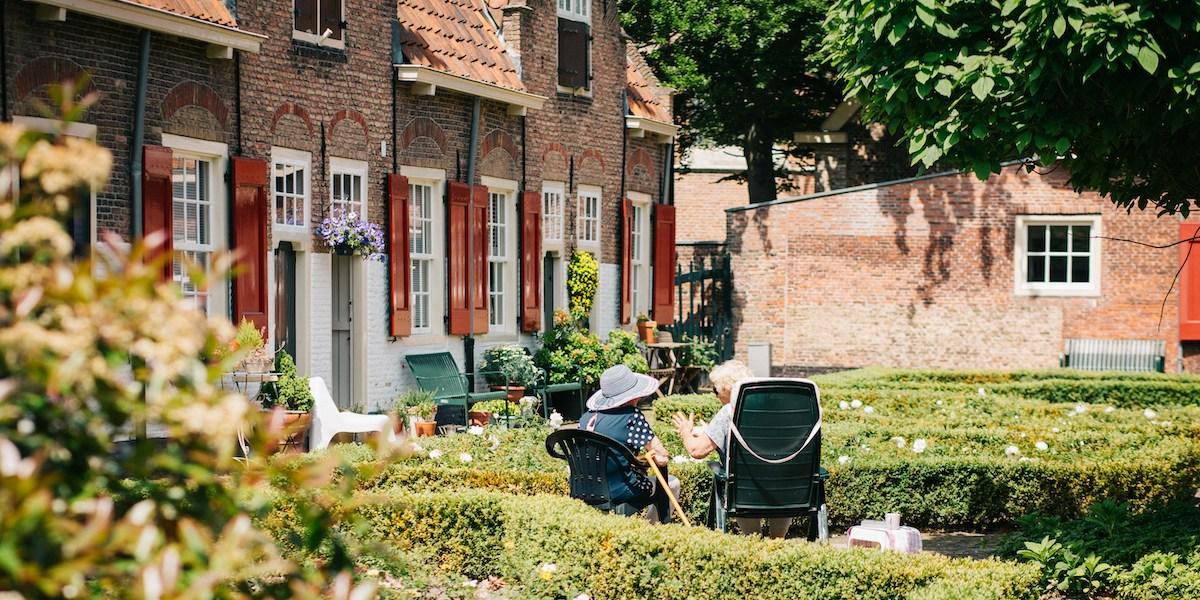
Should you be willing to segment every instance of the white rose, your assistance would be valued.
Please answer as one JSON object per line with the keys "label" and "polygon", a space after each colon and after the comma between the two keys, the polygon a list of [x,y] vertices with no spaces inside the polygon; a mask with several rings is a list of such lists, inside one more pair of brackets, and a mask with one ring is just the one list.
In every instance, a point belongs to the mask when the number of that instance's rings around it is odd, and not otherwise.
{"label": "white rose", "polygon": [[1038,440],[1035,444],[1035,448],[1040,451],[1048,451],[1048,445],[1045,441]]}
{"label": "white rose", "polygon": [[927,446],[927,442],[924,438],[919,438],[914,440],[912,446],[912,450],[916,453],[922,453],[926,450]]}
{"label": "white rose", "polygon": [[1148,419],[1153,419],[1157,417],[1157,412],[1152,409],[1148,408],[1143,411],[1144,417]]}
{"label": "white rose", "polygon": [[443,455],[443,451],[439,449],[435,449],[429,452],[429,458],[434,459],[439,459]]}
{"label": "white rose", "polygon": [[1011,446],[1006,447],[1005,452],[1006,456],[1010,457],[1014,457],[1020,455],[1020,451],[1018,447],[1014,445],[1009,445]]}
{"label": "white rose", "polygon": [[863,410],[865,414],[873,414],[875,413],[875,409],[871,406],[865,406]]}
{"label": "white rose", "polygon": [[896,436],[890,440],[895,443],[897,447],[903,449],[906,445],[906,439],[900,436]]}
{"label": "white rose", "polygon": [[850,403],[844,400],[843,400],[839,402],[839,408],[842,410],[846,410],[850,408]]}
{"label": "white rose", "polygon": [[475,425],[468,428],[468,432],[473,435],[480,436],[484,433],[484,429],[482,426]]}
{"label": "white rose", "polygon": [[863,404],[861,400],[857,399],[853,399],[850,404],[851,408],[856,409],[860,408]]}
{"label": "white rose", "polygon": [[459,458],[460,462],[467,463],[471,462],[473,460],[471,455],[465,452],[459,453]]}
{"label": "white rose", "polygon": [[845,464],[849,462],[850,458],[849,456],[845,455],[841,455],[838,459],[838,463],[841,464]]}

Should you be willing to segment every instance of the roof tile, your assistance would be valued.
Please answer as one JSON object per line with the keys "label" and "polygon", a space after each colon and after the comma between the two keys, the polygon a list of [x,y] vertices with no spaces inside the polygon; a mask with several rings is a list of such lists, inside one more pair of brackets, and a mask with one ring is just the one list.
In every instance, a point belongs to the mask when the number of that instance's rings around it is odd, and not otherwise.
{"label": "roof tile", "polygon": [[397,0],[397,15],[401,28],[400,42],[406,62],[506,88],[524,91],[522,82],[498,32],[486,13],[488,7],[483,0]]}
{"label": "roof tile", "polygon": [[662,97],[657,86],[651,84],[643,73],[642,69],[647,67],[640,54],[633,48],[627,54],[626,68],[627,82],[627,96],[631,115],[671,124],[672,118],[669,108],[669,98]]}
{"label": "roof tile", "polygon": [[229,27],[237,27],[237,23],[222,0],[127,0],[133,3],[216,24]]}

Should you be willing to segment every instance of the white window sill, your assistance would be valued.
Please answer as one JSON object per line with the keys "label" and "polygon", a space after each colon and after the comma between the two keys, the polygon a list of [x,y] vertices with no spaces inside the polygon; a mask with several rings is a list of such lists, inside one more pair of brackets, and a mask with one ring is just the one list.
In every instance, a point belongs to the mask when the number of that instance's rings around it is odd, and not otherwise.
{"label": "white window sill", "polygon": [[1014,295],[1020,297],[1077,297],[1094,298],[1102,295],[1098,286],[1082,286],[1078,287],[1022,287],[1018,288],[1014,291]]}
{"label": "white window sill", "polygon": [[322,42],[319,35],[314,34],[307,32],[294,30],[292,36],[293,41],[299,41],[315,45],[323,48],[327,48],[341,50],[345,50],[345,44],[344,40],[330,37],[326,39]]}
{"label": "white window sill", "polygon": [[590,88],[573,88],[561,85],[557,85],[557,93],[583,98],[592,98],[593,94]]}

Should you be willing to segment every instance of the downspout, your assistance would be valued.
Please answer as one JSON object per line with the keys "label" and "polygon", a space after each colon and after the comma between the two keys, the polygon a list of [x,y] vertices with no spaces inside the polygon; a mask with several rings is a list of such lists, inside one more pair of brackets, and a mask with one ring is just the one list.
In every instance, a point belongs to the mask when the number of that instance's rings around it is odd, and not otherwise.
{"label": "downspout", "polygon": [[469,186],[470,193],[466,221],[467,243],[467,292],[468,314],[468,335],[464,337],[464,362],[465,372],[470,373],[472,378],[475,370],[474,361],[474,350],[475,346],[474,331],[474,324],[475,308],[474,304],[475,276],[476,268],[472,260],[474,256],[474,235],[473,231],[475,162],[477,150],[481,104],[478,96],[473,99],[468,152],[466,181]]}
{"label": "downspout", "polygon": [[617,256],[619,296],[617,322],[618,326],[625,324],[621,320],[621,312],[623,308],[625,290],[623,286],[625,265],[623,258],[625,250],[624,245],[624,229],[627,225],[623,218],[624,204],[626,200],[626,172],[628,131],[625,123],[628,110],[627,89],[622,89],[621,96],[621,111],[620,120],[622,136],[621,161],[619,166],[620,176],[620,194],[618,200],[617,218],[619,225],[617,232]]}
{"label": "downspout", "polygon": [[241,82],[241,51],[234,51],[234,70],[235,79],[234,96],[236,123],[236,154],[240,156],[243,151],[243,126],[242,105]]}
{"label": "downspout", "polygon": [[8,104],[7,38],[7,10],[8,4],[6,1],[0,9],[0,120],[6,121],[10,120]]}
{"label": "downspout", "polygon": [[131,241],[137,242],[143,235],[143,191],[142,187],[144,127],[151,35],[150,30],[142,29],[140,39],[140,51],[138,71],[138,78],[136,83],[133,140],[131,151],[130,175],[133,206],[131,228]]}

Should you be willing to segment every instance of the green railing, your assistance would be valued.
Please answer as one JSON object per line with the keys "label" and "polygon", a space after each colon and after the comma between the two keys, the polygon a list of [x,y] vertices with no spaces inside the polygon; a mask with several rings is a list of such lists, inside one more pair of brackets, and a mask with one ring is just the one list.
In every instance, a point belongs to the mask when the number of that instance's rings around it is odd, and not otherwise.
{"label": "green railing", "polygon": [[729,254],[695,256],[685,270],[683,264],[677,264],[675,282],[677,298],[675,323],[670,327],[673,337],[678,340],[686,335],[690,338],[700,339],[713,343],[720,360],[726,360],[733,357],[732,318],[732,283]]}

